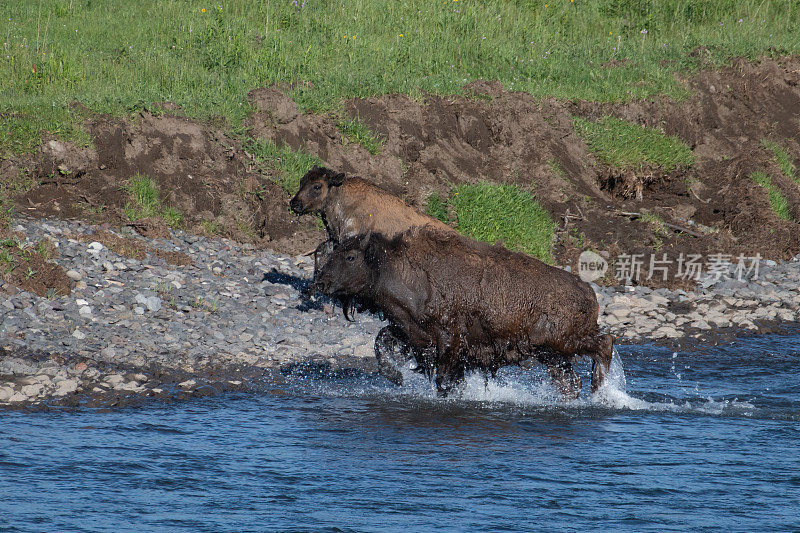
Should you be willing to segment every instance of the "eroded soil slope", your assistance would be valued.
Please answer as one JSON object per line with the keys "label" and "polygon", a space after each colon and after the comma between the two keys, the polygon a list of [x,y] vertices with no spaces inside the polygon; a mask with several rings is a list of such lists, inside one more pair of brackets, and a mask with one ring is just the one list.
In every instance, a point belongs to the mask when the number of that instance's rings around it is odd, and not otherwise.
{"label": "eroded soil slope", "polygon": [[[504,91],[497,83],[475,82],[467,86],[468,97],[428,96],[423,102],[397,95],[348,101],[344,112],[363,121],[384,140],[382,153],[375,155],[344,138],[337,127],[340,117],[300,113],[295,103],[276,86],[254,90],[250,96],[255,111],[246,124],[251,134],[312,153],[334,168],[368,178],[422,209],[431,192],[446,194],[454,184],[484,180],[515,183],[533,192],[559,224],[556,257],[561,264],[572,262],[581,248],[591,247],[612,252],[760,253],[776,260],[800,253],[800,224],[780,220],[770,208],[768,193],[749,178],[752,171],[766,170],[787,199],[793,220],[800,220],[800,186],[782,173],[770,151],[761,144],[765,138],[783,145],[797,165],[800,152],[800,61],[794,57],[753,63],[739,61],[720,71],[703,71],[686,80],[694,94],[684,103],[661,99],[620,104],[581,102],[536,101],[527,94]],[[189,231],[219,233],[291,254],[309,250],[323,235],[309,216],[299,220],[287,211],[288,196],[265,175],[260,174],[241,144],[216,128],[177,116],[144,114],[134,120],[95,116],[86,124],[94,139],[93,149],[82,149],[47,139],[33,161],[6,161],[2,171],[6,174],[33,167],[41,184],[17,200],[18,212],[123,223],[126,197],[121,185],[137,171],[153,177],[162,189],[164,203],[181,209]],[[667,173],[656,167],[613,169],[598,161],[573,129],[572,116],[595,118],[609,114],[658,129],[682,139],[692,148],[696,160],[692,167]],[[669,227],[654,225],[629,214],[656,213]]]}

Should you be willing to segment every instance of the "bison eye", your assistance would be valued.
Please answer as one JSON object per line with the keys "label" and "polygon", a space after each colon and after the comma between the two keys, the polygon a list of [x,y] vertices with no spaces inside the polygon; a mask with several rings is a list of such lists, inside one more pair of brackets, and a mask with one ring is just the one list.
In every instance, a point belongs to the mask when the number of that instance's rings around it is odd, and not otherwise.
{"label": "bison eye", "polygon": [[321,184],[315,184],[313,188],[316,191],[321,190]]}
{"label": "bison eye", "polygon": [[347,256],[347,258],[346,258],[348,262],[354,262],[355,260],[355,256],[353,255],[349,255],[351,256]]}

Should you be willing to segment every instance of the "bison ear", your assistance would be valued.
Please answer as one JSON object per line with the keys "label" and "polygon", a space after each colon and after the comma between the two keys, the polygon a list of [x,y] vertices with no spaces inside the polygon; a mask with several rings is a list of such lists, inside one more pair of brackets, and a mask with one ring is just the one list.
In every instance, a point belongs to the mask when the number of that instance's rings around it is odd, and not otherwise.
{"label": "bison ear", "polygon": [[345,178],[345,174],[343,173],[334,172],[329,175],[328,182],[328,186],[341,186]]}

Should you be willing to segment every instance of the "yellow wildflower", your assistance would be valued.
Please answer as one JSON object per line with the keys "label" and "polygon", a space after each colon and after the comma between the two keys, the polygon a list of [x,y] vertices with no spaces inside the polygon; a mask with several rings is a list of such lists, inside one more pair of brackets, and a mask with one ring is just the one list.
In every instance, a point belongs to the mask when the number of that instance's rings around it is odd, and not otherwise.
{"label": "yellow wildflower", "polygon": [[202,7],[201,12],[205,13],[207,11],[205,10],[207,9],[203,8]]}

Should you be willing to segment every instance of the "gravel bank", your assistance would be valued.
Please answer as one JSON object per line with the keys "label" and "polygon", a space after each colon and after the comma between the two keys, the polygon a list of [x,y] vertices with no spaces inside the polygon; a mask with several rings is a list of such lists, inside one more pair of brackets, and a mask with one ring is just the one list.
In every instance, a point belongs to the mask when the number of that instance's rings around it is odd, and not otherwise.
{"label": "gravel bank", "polygon": [[[79,222],[22,219],[12,222],[12,229],[26,236],[26,246],[48,238],[59,252],[52,260],[63,267],[75,284],[71,296],[40,297],[4,284],[0,289],[0,405],[114,405],[153,396],[170,398],[245,388],[276,370],[298,362],[314,361],[374,370],[373,339],[385,322],[367,313],[359,314],[355,323],[346,322],[340,310],[322,300],[309,299],[301,294],[302,285],[312,276],[313,264],[309,258],[278,255],[222,239],[209,239],[174,231],[171,239],[145,239],[123,231],[116,234],[151,249],[141,260],[116,253],[94,237],[99,228]],[[699,287],[695,292],[595,287],[601,307],[601,323],[623,343],[660,339],[701,338],[722,332],[755,331],[778,322],[800,321],[800,260],[780,264],[763,261],[759,279],[746,282],[726,281]],[[177,252],[190,259],[179,266],[164,259]]]}

